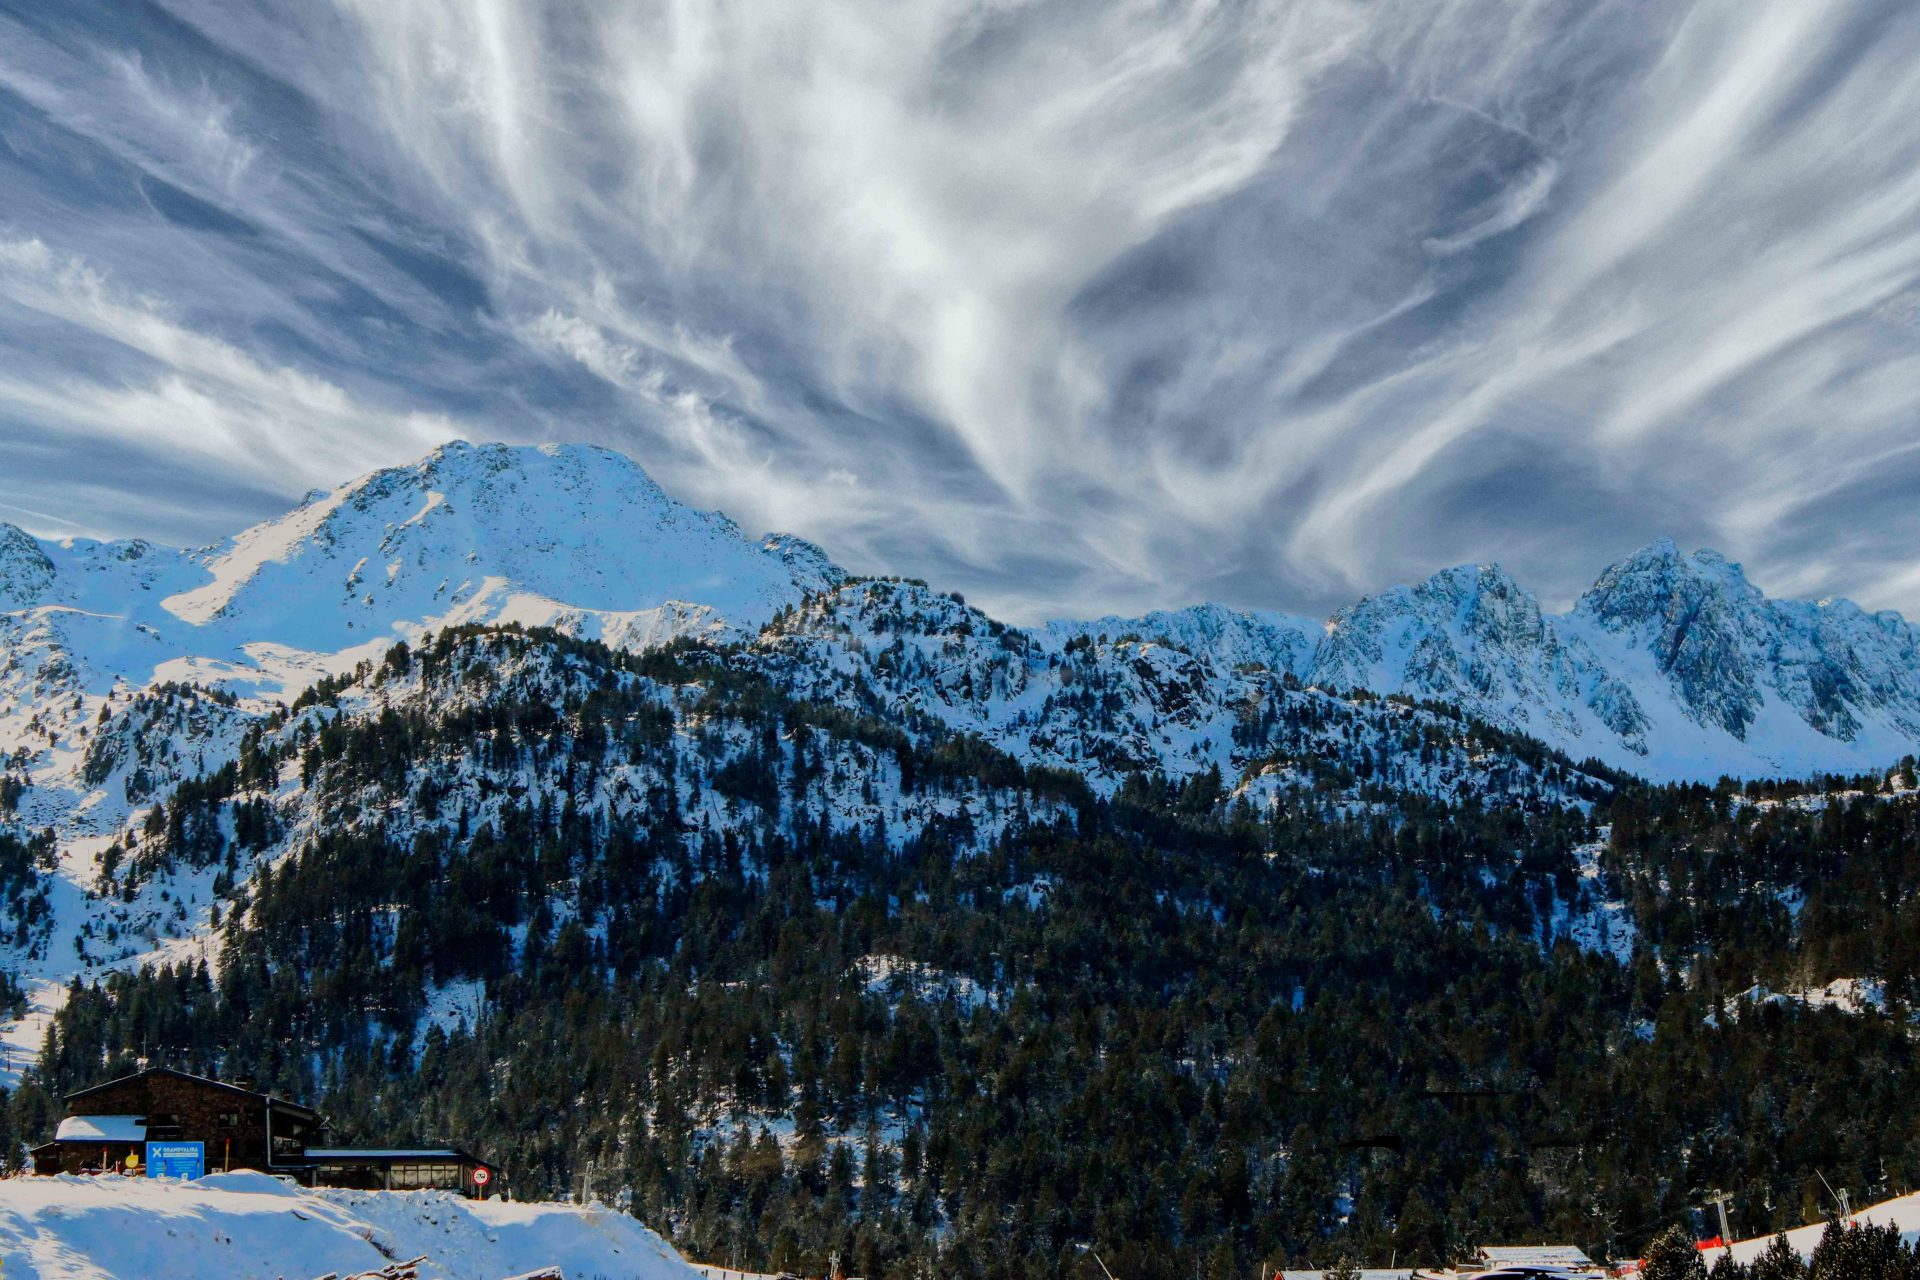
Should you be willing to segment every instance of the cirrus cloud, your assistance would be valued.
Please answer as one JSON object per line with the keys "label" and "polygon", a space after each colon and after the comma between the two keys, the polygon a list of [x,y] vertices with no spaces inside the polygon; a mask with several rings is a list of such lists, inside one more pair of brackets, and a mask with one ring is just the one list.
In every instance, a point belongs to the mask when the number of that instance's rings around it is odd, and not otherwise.
{"label": "cirrus cloud", "polygon": [[125,532],[217,534],[231,520],[445,437],[590,439],[628,449],[682,496],[815,537],[850,565],[933,576],[1018,617],[1194,601],[1315,609],[1454,560],[1497,558],[1562,601],[1610,557],[1660,533],[1721,546],[1771,587],[1917,611],[1920,378],[1920,20],[1906,4],[1736,0],[1303,0],[1009,0],[522,3],[505,0],[200,0],[12,8],[1,0],[0,217],[0,416],[34,478],[0,485],[0,502],[94,528],[102,489],[147,493],[155,468],[230,489],[227,502],[126,504]]}

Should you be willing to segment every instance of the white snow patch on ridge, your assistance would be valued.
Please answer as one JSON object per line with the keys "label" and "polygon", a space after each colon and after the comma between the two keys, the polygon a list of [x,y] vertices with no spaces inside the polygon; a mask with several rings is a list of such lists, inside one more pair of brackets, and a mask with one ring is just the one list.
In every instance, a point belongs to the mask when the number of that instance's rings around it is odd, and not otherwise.
{"label": "white snow patch on ridge", "polygon": [[875,953],[859,957],[852,966],[860,976],[863,988],[868,994],[888,999],[896,1005],[906,999],[929,1003],[952,1003],[963,1012],[970,1013],[981,1007],[994,1007],[1001,1003],[996,994],[970,977],[895,955]]}
{"label": "white snow patch on ridge", "polygon": [[1886,1007],[1884,988],[1880,982],[1858,978],[1839,978],[1817,987],[1796,991],[1778,992],[1758,984],[1739,994],[1738,1000],[1756,1006],[1768,1004],[1793,1005],[1821,1008],[1833,1008],[1849,1013],[1882,1012]]}
{"label": "white snow patch on ridge", "polygon": [[1553,938],[1567,938],[1583,950],[1608,955],[1623,964],[1631,960],[1637,930],[1629,904],[1609,892],[1600,860],[1611,830],[1603,827],[1600,838],[1574,849],[1579,876],[1573,902],[1556,901],[1549,925]]}

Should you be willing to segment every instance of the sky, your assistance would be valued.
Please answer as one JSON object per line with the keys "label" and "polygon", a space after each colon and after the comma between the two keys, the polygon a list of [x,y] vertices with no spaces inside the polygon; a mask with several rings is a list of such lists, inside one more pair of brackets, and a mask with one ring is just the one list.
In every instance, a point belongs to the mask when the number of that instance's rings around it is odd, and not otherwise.
{"label": "sky", "polygon": [[1660,535],[1726,552],[1773,594],[1852,599],[1920,617],[1920,11],[1907,0],[619,0],[61,0],[0,0],[0,518],[37,532],[208,543],[374,467],[409,461],[447,439],[593,442],[621,448],[681,499],[813,539],[850,569],[921,575],[1017,621],[1218,601],[1314,613],[1453,563],[1496,561],[1561,607],[1607,563]]}

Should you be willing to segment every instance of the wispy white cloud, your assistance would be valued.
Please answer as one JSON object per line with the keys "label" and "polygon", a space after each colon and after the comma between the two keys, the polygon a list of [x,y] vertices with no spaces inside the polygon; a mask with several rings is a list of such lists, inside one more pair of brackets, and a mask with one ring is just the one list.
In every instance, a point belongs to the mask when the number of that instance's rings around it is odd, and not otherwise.
{"label": "wispy white cloud", "polygon": [[38,240],[0,240],[0,299],[9,307],[60,323],[137,358],[147,372],[97,379],[74,376],[35,379],[0,369],[0,406],[23,418],[58,427],[74,445],[69,457],[83,476],[87,442],[114,440],[156,454],[193,460],[200,469],[254,486],[305,486],[337,483],[341,475],[363,469],[369,460],[406,461],[460,434],[457,424],[440,413],[384,410],[357,402],[337,385],[293,368],[268,366],[226,341],[184,327],[168,317],[154,300],[120,295],[102,273],[85,262],[60,255]]}
{"label": "wispy white cloud", "polygon": [[390,460],[453,431],[508,438],[589,437],[630,448],[673,489],[756,523],[797,528],[861,566],[924,572],[1022,614],[1180,603],[1203,596],[1310,608],[1455,559],[1495,558],[1564,599],[1607,557],[1659,533],[1724,545],[1762,580],[1916,610],[1915,299],[1920,290],[1920,15],[1894,0],[1836,8],[1790,0],[1453,0],[998,1],[523,4],[517,0],[165,0],[170,14],[60,30],[10,21],[0,3],[0,109],[37,145],[0,158],[18,205],[0,281],[0,394],[11,419],[52,439],[137,439],[279,491]]}

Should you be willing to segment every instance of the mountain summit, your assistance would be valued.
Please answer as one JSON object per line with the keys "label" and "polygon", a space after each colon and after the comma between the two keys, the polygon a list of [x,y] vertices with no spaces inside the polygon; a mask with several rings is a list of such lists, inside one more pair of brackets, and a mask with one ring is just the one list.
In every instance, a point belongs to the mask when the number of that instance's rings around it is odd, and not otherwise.
{"label": "mountain summit", "polygon": [[[1498,565],[1462,565],[1364,598],[1325,621],[1213,605],[1025,630],[1004,626],[927,588],[854,582],[816,546],[786,534],[750,539],[728,517],[676,502],[627,456],[588,445],[517,447],[452,443],[411,465],[373,472],[210,548],[182,552],[139,541],[41,540],[0,524],[0,748],[27,764],[33,818],[60,825],[97,807],[100,822],[117,821],[135,801],[100,785],[87,751],[129,696],[174,681],[233,694],[242,717],[435,630],[464,623],[545,626],[633,651],[688,635],[738,643],[763,655],[793,687],[823,698],[856,677],[909,711],[1072,766],[1098,738],[1107,767],[1232,768],[1230,705],[1244,673],[1262,671],[1305,685],[1443,701],[1567,752],[1664,780],[1865,770],[1899,759],[1920,742],[1920,630],[1894,614],[1869,615],[1848,602],[1770,601],[1725,557],[1660,540],[1608,567],[1569,613],[1554,616]],[[1080,713],[1061,676],[1090,645],[1139,699],[1121,720]],[[182,762],[219,758],[236,726],[211,710],[178,746]],[[785,610],[815,604],[783,630],[762,630]]]}
{"label": "mountain summit", "polygon": [[[17,650],[24,628],[47,627],[70,648],[76,687],[103,694],[118,681],[137,688],[170,663],[167,676],[221,680],[238,691],[280,696],[298,692],[320,670],[352,665],[365,650],[450,624],[511,622],[548,626],[636,648],[692,632],[751,635],[778,610],[845,577],[816,547],[785,534],[752,541],[727,517],[672,500],[633,460],[605,448],[574,445],[514,447],[455,442],[410,465],[371,473],[209,548],[183,553],[138,542],[42,541],[0,524],[0,598],[12,611],[7,644]],[[106,646],[77,632],[111,632],[119,643]]]}
{"label": "mountain summit", "polygon": [[691,606],[713,619],[754,629],[781,607],[843,575],[820,555],[794,556],[790,537],[755,545],[724,515],[692,509],[668,497],[639,466],[621,454],[598,447],[557,445],[529,448],[453,443],[409,466],[377,471],[194,557],[209,580],[163,601],[165,610],[193,625],[222,624],[253,639],[312,647],[431,620],[557,623],[617,642],[647,642],[675,629],[658,612],[668,606]]}
{"label": "mountain summit", "polygon": [[[1260,655],[1309,684],[1454,702],[1487,721],[1539,738],[1577,758],[1593,757],[1658,780],[1870,770],[1900,758],[1920,742],[1920,630],[1893,612],[1870,615],[1849,601],[1772,601],[1747,580],[1740,566],[1708,548],[1685,554],[1663,538],[1609,566],[1567,615],[1551,615],[1498,565],[1467,565],[1443,570],[1417,585],[1392,587],[1337,612],[1310,645],[1305,620]],[[1218,632],[1217,605],[1132,620],[1108,619],[1103,627],[1179,637],[1191,634],[1201,619]]]}
{"label": "mountain summit", "polygon": [[104,705],[160,683],[191,682],[246,698],[289,700],[322,676],[339,673],[432,630],[459,624],[542,624],[625,648],[641,648],[687,635],[748,639],[780,610],[846,576],[817,547],[786,534],[751,540],[725,515],[693,509],[667,496],[637,463],[613,450],[581,445],[514,447],[455,442],[410,465],[373,472],[209,548],[183,552],[138,541],[42,540],[0,523],[0,746],[35,757],[47,818],[64,818],[96,795],[84,776],[83,746]]}

